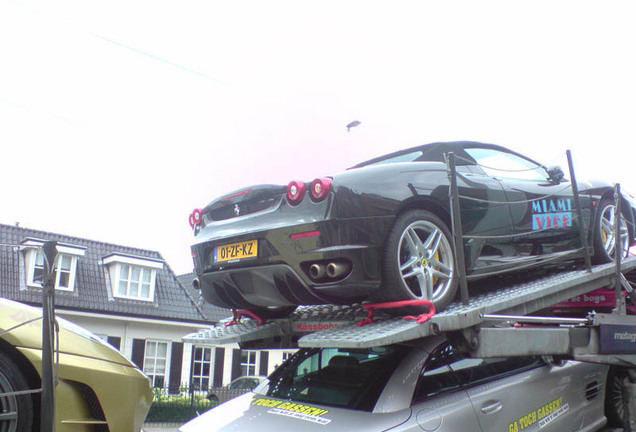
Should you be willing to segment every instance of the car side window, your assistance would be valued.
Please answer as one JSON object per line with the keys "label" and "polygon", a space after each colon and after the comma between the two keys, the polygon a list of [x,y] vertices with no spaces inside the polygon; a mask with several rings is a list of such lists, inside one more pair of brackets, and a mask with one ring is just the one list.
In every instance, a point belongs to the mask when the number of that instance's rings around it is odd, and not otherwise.
{"label": "car side window", "polygon": [[489,176],[500,178],[504,178],[520,180],[541,181],[546,181],[548,176],[544,167],[527,159],[518,156],[514,154],[500,151],[494,149],[476,148],[467,148],[465,150]]}
{"label": "car side window", "polygon": [[449,365],[450,367],[464,386],[469,386],[486,382],[512,374],[537,367],[543,364],[539,357],[509,357],[487,358],[473,358],[467,357],[457,354]]}
{"label": "car side window", "polygon": [[456,377],[448,365],[451,362],[454,351],[451,345],[444,343],[435,350],[428,358],[420,374],[414,396],[414,402],[418,402],[441,393],[455,390],[460,388],[460,384]]}
{"label": "car side window", "polygon": [[541,366],[543,363],[539,357],[523,357],[479,358],[471,358],[462,354],[449,343],[445,342],[433,351],[426,362],[418,380],[414,397],[414,403],[441,393],[455,390],[462,387],[483,383],[515,373]]}

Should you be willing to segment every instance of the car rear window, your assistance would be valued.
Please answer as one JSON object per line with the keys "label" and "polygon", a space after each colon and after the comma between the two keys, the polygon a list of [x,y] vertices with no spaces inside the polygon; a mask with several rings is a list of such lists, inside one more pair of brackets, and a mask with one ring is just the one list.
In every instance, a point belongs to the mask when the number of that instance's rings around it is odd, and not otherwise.
{"label": "car rear window", "polygon": [[270,377],[270,385],[266,392],[268,396],[302,402],[308,402],[366,411],[372,410],[384,386],[406,352],[406,347],[393,346],[368,349],[313,349],[301,350]]}

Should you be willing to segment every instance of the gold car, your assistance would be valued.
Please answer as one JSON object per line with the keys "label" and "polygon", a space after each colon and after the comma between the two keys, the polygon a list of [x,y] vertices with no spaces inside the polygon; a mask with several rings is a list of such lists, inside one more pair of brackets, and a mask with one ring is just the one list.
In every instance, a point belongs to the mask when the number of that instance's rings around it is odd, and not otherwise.
{"label": "gold car", "polygon": [[[61,318],[57,318],[59,325],[59,360],[54,367],[54,373],[57,377],[55,412],[55,431],[60,432],[88,432],[92,431],[109,432],[139,432],[152,402],[152,390],[148,379],[139,369],[119,352],[88,331]],[[39,393],[21,394],[14,393],[42,387],[40,378],[42,361],[41,336],[42,310],[4,299],[0,299],[0,430],[10,432],[25,432],[39,429],[40,397]]]}

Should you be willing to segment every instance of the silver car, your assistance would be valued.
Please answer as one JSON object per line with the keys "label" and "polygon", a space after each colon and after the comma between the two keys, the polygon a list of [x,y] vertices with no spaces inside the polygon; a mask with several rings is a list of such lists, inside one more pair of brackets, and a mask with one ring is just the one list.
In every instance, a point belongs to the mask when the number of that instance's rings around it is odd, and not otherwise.
{"label": "silver car", "polygon": [[252,390],[265,380],[266,376],[258,376],[246,375],[234,379],[231,383],[224,387],[219,387],[211,388],[206,397],[212,403],[217,404],[226,402],[226,401]]}
{"label": "silver car", "polygon": [[276,432],[291,430],[314,431],[399,431],[407,432],[435,431],[532,432],[595,431],[607,424],[607,419],[620,422],[621,407],[614,399],[613,386],[607,384],[610,368],[602,365],[567,361],[561,362],[547,361],[542,357],[472,358],[463,355],[442,336],[424,340],[415,345],[398,345],[366,349],[301,349],[253,391],[212,409],[183,426],[181,432],[225,431]]}

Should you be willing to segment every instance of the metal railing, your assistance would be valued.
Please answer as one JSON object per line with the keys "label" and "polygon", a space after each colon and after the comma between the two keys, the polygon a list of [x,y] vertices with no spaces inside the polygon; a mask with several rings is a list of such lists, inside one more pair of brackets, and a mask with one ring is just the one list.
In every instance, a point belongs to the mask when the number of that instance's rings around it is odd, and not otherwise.
{"label": "metal railing", "polygon": [[146,418],[146,423],[183,423],[201,414],[205,411],[229,400],[251,391],[250,389],[232,389],[225,387],[213,387],[202,391],[198,387],[183,385],[177,389],[171,388],[154,388],[154,399],[149,412]]}

